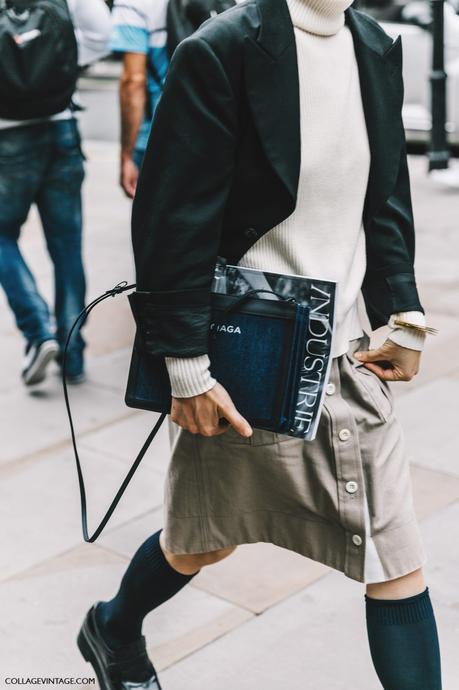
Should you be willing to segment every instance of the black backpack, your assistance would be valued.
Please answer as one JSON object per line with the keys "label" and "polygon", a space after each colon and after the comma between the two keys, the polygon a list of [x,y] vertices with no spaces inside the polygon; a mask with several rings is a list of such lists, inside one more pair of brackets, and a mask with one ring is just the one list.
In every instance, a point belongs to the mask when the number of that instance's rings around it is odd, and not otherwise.
{"label": "black backpack", "polygon": [[0,0],[0,117],[8,119],[33,119],[52,115],[65,109],[70,105],[78,75],[78,52],[74,29],[68,8],[65,0]]}
{"label": "black backpack", "polygon": [[228,9],[236,4],[235,0],[169,0],[167,12],[167,33],[168,31],[167,45],[169,56],[171,56],[178,44],[184,39],[194,33],[204,21]]}

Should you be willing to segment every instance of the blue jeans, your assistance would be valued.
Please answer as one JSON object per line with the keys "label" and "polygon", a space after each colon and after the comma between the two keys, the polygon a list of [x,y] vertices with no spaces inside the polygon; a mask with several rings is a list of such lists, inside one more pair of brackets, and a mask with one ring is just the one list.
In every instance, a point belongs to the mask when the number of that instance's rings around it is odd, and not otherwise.
{"label": "blue jeans", "polygon": [[[9,128],[0,131],[0,281],[18,325],[28,343],[37,343],[56,336],[62,351],[71,324],[84,305],[85,293],[85,279],[81,253],[82,226],[81,189],[84,176],[84,169],[78,127],[74,119]],[[18,243],[21,228],[33,203],[37,205],[43,227],[48,251],[54,266],[55,288],[55,300],[54,311],[56,327],[54,332],[48,306],[38,290],[35,280],[20,251]],[[74,337],[69,360],[69,373],[79,374],[83,366],[82,352],[85,344],[81,335]]]}

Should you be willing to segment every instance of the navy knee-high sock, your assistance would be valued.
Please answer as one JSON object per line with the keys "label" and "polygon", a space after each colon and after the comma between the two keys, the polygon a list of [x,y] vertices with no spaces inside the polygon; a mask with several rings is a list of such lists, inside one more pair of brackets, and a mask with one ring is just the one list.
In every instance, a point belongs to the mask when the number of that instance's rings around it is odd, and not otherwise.
{"label": "navy knee-high sock", "polygon": [[366,606],[367,628],[371,654],[376,671],[384,690],[441,690],[441,669],[439,645],[436,625],[428,588],[422,594],[399,600],[378,600],[366,596]]}
{"label": "navy knee-high sock", "polygon": [[134,555],[123,577],[118,591],[115,597],[107,602],[101,602],[96,609],[96,617],[101,633],[109,647],[115,649],[134,641],[140,637],[143,619],[148,613],[173,596],[189,582],[195,575],[183,575],[171,567],[164,555],[159,542],[160,530],[147,539],[139,548]]}

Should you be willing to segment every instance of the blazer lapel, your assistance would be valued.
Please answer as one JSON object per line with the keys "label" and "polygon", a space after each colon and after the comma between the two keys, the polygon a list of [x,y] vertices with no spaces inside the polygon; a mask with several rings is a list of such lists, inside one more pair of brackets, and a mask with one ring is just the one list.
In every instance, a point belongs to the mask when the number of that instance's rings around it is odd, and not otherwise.
{"label": "blazer lapel", "polygon": [[[257,40],[245,36],[245,55],[246,87],[251,109],[265,154],[295,203],[296,202],[301,159],[300,113],[298,68],[295,36],[286,0],[256,0],[261,23]],[[364,213],[366,221],[370,220],[390,195],[396,182],[403,141],[403,131],[400,114],[403,92],[401,78],[401,43],[384,36],[367,18],[349,8],[346,12],[346,22],[352,34],[359,72],[364,110],[371,154],[371,165]]]}
{"label": "blazer lapel", "polygon": [[351,9],[346,11],[346,22],[353,36],[354,45],[359,72],[364,110],[371,154],[371,162],[364,214],[366,222],[371,220],[393,191],[397,178],[403,142],[403,127],[400,115],[403,97],[403,91],[401,77],[402,63],[401,44],[400,37],[393,43],[391,39],[383,37],[366,18]]}
{"label": "blazer lapel", "polygon": [[264,151],[272,166],[286,187],[294,202],[296,201],[301,157],[299,91],[297,58],[294,32],[286,0],[256,0],[261,20],[261,29],[256,41],[246,35],[245,49],[246,87],[251,109]]}

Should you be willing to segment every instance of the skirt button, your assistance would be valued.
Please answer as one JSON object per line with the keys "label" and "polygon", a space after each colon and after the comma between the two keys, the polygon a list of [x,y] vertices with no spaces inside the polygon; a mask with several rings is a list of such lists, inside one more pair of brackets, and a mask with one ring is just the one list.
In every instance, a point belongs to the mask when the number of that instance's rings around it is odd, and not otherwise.
{"label": "skirt button", "polygon": [[351,494],[352,494],[356,493],[358,489],[358,485],[357,482],[353,481],[348,481],[345,486],[346,491]]}
{"label": "skirt button", "polygon": [[351,437],[351,433],[349,429],[345,428],[344,428],[340,430],[338,434],[340,440],[343,441],[347,441]]}

